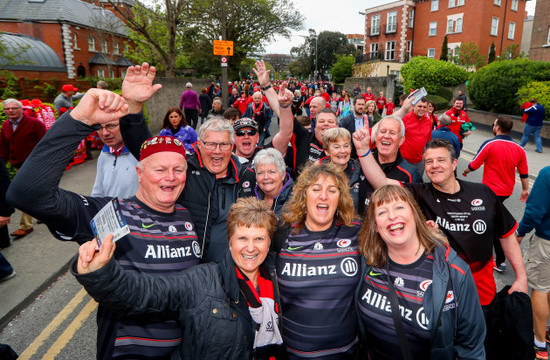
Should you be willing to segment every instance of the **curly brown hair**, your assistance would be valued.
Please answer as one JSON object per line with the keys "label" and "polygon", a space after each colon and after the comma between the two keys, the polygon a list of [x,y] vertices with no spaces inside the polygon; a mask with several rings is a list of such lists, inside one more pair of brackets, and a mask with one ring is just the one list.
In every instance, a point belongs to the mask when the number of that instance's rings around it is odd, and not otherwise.
{"label": "curly brown hair", "polygon": [[281,218],[284,222],[297,225],[292,232],[297,233],[304,227],[307,216],[307,191],[315,182],[319,177],[329,177],[333,179],[340,193],[335,219],[339,223],[347,226],[351,226],[353,221],[356,217],[353,201],[350,192],[350,188],[348,184],[348,178],[340,167],[331,163],[322,163],[324,164],[311,163],[305,167],[298,178],[293,190],[293,196],[285,205],[282,211]]}
{"label": "curly brown hair", "polygon": [[431,253],[437,244],[441,242],[447,243],[446,237],[442,234],[440,230],[429,227],[426,223],[426,220],[417,203],[410,192],[400,186],[394,185],[385,185],[376,190],[372,195],[369,203],[361,229],[358,235],[359,249],[360,253],[365,257],[367,264],[376,267],[381,267],[385,265],[387,260],[387,246],[385,242],[381,237],[377,230],[375,211],[378,206],[394,201],[403,201],[411,207],[416,225],[416,232],[421,245],[424,247],[427,254]]}

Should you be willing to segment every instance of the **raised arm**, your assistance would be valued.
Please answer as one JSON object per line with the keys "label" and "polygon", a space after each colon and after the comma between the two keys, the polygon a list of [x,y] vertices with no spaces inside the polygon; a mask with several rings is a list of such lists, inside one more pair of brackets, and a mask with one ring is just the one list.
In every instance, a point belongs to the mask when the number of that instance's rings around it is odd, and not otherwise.
{"label": "raised arm", "polygon": [[413,107],[412,102],[412,98],[410,95],[404,102],[402,107],[398,110],[393,113],[392,116],[397,118],[402,119],[407,113],[411,111]]}
{"label": "raised arm", "polygon": [[376,161],[370,149],[370,136],[368,128],[363,127],[354,132],[352,136],[354,145],[357,151],[358,158],[361,164],[363,173],[371,185],[376,189],[384,185],[390,184],[397,185],[401,185],[401,183],[392,179],[388,179]]}
{"label": "raised arm", "polygon": [[293,95],[291,91],[287,89],[288,84],[285,81],[280,88],[277,100],[277,105],[279,109],[279,131],[272,140],[273,147],[279,151],[284,156],[287,150],[287,147],[292,137],[293,131],[293,123],[294,119],[291,108],[293,97]]}
{"label": "raised arm", "polygon": [[270,106],[277,116],[280,117],[279,111],[279,105],[277,97],[277,93],[271,85],[270,80],[270,71],[266,69],[265,64],[263,60],[258,60],[260,61],[256,61],[255,66],[253,70],[257,77],[260,85],[268,101]]}

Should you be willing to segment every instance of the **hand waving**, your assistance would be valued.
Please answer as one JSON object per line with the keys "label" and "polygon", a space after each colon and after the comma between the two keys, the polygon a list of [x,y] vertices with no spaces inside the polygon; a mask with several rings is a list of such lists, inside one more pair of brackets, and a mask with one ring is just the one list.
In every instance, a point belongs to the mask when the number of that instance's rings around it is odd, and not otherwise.
{"label": "hand waving", "polygon": [[266,68],[265,64],[263,60],[256,61],[255,66],[253,70],[257,77],[261,87],[264,87],[270,84],[270,71],[266,69]]}
{"label": "hand waving", "polygon": [[139,106],[138,113],[141,109],[141,104],[153,96],[152,95],[162,88],[161,84],[152,84],[156,74],[156,69],[152,65],[150,68],[149,64],[144,62],[141,66],[139,65],[129,67],[128,69],[122,85],[122,95],[131,107],[130,111],[135,112],[133,107]]}
{"label": "hand waving", "polygon": [[285,80],[282,84],[279,91],[277,101],[278,99],[279,107],[283,109],[284,109],[289,107],[292,103],[294,96],[292,92],[287,88],[288,84]]}

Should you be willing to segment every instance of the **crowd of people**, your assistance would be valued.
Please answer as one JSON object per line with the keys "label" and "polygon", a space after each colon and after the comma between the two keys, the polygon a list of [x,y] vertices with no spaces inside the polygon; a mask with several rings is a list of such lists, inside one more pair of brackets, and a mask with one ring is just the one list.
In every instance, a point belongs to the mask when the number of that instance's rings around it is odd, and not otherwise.
{"label": "crowd of people", "polygon": [[[97,358],[202,359],[495,359],[494,346],[486,341],[488,315],[497,292],[493,271],[501,271],[506,258],[517,276],[508,293],[528,294],[528,282],[537,298],[533,303],[535,346],[530,343],[523,353],[543,359],[550,284],[550,264],[533,244],[525,265],[518,241],[535,227],[538,244],[548,254],[549,227],[547,176],[536,182],[537,195],[529,194],[525,151],[509,137],[512,120],[500,115],[492,126],[495,138],[484,143],[463,175],[485,164],[483,185],[457,179],[457,163],[463,141],[473,130],[462,98],[455,99],[453,107],[437,118],[435,105],[423,97],[416,103],[405,93],[398,108],[380,92],[376,99],[370,87],[362,94],[358,83],[350,94],[329,83],[272,82],[263,61],[257,61],[254,82],[229,82],[229,102],[223,108],[220,85],[213,84],[198,95],[188,82],[179,104],[167,109],[159,136],[152,136],[143,116],[143,103],[163,87],[153,82],[157,71],[146,63],[128,68],[120,95],[101,89],[88,89],[74,109],[61,116],[26,158],[10,187],[2,186],[8,220],[14,206],[45,223],[56,239],[80,243],[79,255],[70,268],[75,277],[99,303]],[[106,147],[99,157],[96,183],[91,197],[59,189],[62,173],[78,143],[97,130]],[[96,240],[89,221],[114,198],[131,232],[114,243],[112,235]],[[521,201],[528,201],[525,216],[519,225],[502,202],[512,193],[516,170],[522,179]],[[278,120],[278,132],[269,135],[271,118]]]}

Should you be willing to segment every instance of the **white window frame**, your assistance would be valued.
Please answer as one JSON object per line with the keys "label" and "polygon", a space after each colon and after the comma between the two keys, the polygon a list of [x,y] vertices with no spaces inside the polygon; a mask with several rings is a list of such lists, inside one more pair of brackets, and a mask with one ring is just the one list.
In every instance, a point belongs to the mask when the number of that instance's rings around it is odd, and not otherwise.
{"label": "white window frame", "polygon": [[449,4],[448,7],[451,8],[456,6],[456,0],[449,0]]}
{"label": "white window frame", "polygon": [[514,22],[510,22],[509,24],[508,35],[508,39],[513,40],[514,40],[515,34],[515,28],[516,24]]}
{"label": "white window frame", "polygon": [[455,64],[457,64],[460,56],[460,47],[458,46],[457,45],[454,49],[454,55],[452,59]]}
{"label": "white window frame", "polygon": [[395,33],[397,30],[397,11],[391,11],[387,13],[387,20],[386,29],[386,33]]}
{"label": "white window frame", "polygon": [[512,0],[511,6],[511,10],[514,11],[518,11],[518,6],[519,0]]}
{"label": "white window frame", "polygon": [[115,73],[113,69],[110,69],[109,72],[109,77],[111,78],[115,78]]}
{"label": "white window frame", "polygon": [[120,54],[120,50],[119,43],[116,41],[114,41],[113,46],[113,54],[118,55]]}
{"label": "white window frame", "polygon": [[463,24],[463,18],[461,17],[459,18],[457,18],[455,24],[455,33],[460,33],[462,32]]}
{"label": "white window frame", "polygon": [[107,40],[103,39],[101,39],[101,49],[102,53],[108,53],[108,44]]}
{"label": "white window frame", "polygon": [[73,32],[73,48],[76,50],[80,50],[80,48],[78,46],[78,37],[76,32]]}
{"label": "white window frame", "polygon": [[[437,21],[433,21],[435,22],[430,22],[429,27],[429,36],[436,36],[437,34]],[[433,29],[433,34],[432,32]]]}
{"label": "white window frame", "polygon": [[416,10],[412,9],[410,10],[409,11],[408,27],[410,28],[414,28],[414,19],[415,11]]}
{"label": "white window frame", "polygon": [[92,36],[88,36],[88,50],[91,51],[96,51],[95,46],[95,38]]}
{"label": "white window frame", "polygon": [[387,61],[391,61],[395,60],[395,41],[386,41],[385,55],[384,59]]}
{"label": "white window frame", "polygon": [[435,58],[435,48],[428,48],[427,55],[428,58]]}
{"label": "white window frame", "polygon": [[550,26],[549,26],[547,39],[547,43],[545,44],[550,45]]}
{"label": "white window frame", "polygon": [[121,78],[125,78],[126,74],[126,70],[121,70]]}
{"label": "white window frame", "polygon": [[448,19],[447,22],[447,32],[445,33],[449,34],[454,33],[454,24],[455,24],[453,19]]}
{"label": "white window frame", "polygon": [[499,18],[497,17],[492,17],[491,27],[490,34],[492,36],[498,36]]}
{"label": "white window frame", "polygon": [[100,69],[97,70],[97,76],[100,78],[105,78],[105,70],[100,68]]}
{"label": "white window frame", "polygon": [[457,0],[456,5],[457,6],[464,6],[465,4],[465,0]]}
{"label": "white window frame", "polygon": [[371,30],[370,34],[373,35],[379,35],[380,33],[380,14],[376,14],[376,15],[371,16]]}
{"label": "white window frame", "polygon": [[501,0],[494,0],[494,5],[499,6],[501,6]]}
{"label": "white window frame", "polygon": [[407,51],[406,49],[408,56],[408,60],[409,62],[412,58],[412,40],[407,40]]}
{"label": "white window frame", "polygon": [[432,12],[440,10],[439,9],[439,0],[431,0],[431,10]]}
{"label": "white window frame", "polygon": [[379,44],[377,43],[371,43],[370,46],[370,58],[371,60],[376,59],[378,59],[379,49]]}

